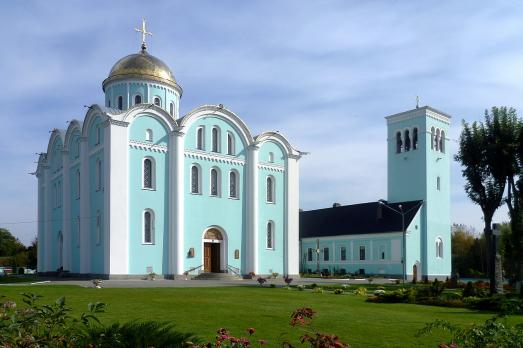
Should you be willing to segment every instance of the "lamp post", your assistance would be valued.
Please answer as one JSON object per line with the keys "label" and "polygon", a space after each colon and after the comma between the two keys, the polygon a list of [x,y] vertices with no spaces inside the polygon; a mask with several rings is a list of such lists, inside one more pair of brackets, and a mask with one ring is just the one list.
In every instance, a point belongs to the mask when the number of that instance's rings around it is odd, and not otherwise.
{"label": "lamp post", "polygon": [[423,204],[423,201],[418,205],[412,207],[406,211],[403,210],[402,204],[398,204],[398,210],[392,207],[385,201],[379,200],[379,204],[383,206],[400,215],[401,216],[402,246],[402,257],[401,261],[402,265],[402,283],[405,283],[406,277],[406,232],[405,219],[405,215],[411,212],[412,210],[417,209]]}

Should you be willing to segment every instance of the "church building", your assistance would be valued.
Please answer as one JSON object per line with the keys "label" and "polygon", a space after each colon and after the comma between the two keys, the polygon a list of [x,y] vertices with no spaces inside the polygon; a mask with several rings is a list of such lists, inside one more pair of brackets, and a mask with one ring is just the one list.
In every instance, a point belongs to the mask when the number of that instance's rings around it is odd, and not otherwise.
{"label": "church building", "polygon": [[70,120],[67,130],[53,129],[46,152],[40,155],[36,173],[38,180],[38,271],[43,273],[61,271],[77,274],[105,277],[122,277],[152,273],[170,277],[207,272],[233,273],[239,275],[276,273],[293,276],[299,274],[299,160],[301,155],[282,134],[276,131],[253,135],[242,119],[222,105],[203,105],[180,117],[179,113],[182,90],[169,67],[165,63],[148,52],[145,42],[145,21],[142,30],[142,47],[138,53],[128,55],[116,62],[103,82],[104,104],[89,106],[83,120]]}
{"label": "church building", "polygon": [[300,212],[301,272],[306,273],[320,272],[326,274],[360,274],[398,276],[405,279],[444,279],[451,274],[450,176],[450,157],[446,145],[450,122],[450,116],[429,106],[424,106],[387,117],[388,195],[387,200],[344,206],[337,204],[330,208]]}

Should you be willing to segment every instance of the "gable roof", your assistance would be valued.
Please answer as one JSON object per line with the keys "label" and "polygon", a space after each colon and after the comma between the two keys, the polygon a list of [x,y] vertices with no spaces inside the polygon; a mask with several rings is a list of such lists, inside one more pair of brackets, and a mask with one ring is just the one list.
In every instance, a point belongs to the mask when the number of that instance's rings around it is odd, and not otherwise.
{"label": "gable roof", "polygon": [[[365,203],[320,209],[300,212],[300,238],[312,238],[332,236],[401,232],[402,230],[402,217],[400,213],[395,212],[378,202]],[[383,201],[386,204],[399,211],[399,204],[405,213],[405,229],[409,226],[422,204],[421,200],[411,201],[390,203]],[[381,218],[378,218],[378,210],[381,205]]]}

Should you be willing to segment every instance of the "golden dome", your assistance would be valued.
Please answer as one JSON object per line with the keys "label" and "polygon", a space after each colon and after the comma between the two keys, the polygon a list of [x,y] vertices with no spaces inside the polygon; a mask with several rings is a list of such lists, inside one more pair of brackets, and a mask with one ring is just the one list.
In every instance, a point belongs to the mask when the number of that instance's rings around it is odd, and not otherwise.
{"label": "golden dome", "polygon": [[129,78],[140,78],[157,81],[168,85],[177,90],[182,95],[182,90],[176,81],[173,74],[167,65],[159,59],[147,53],[147,51],[143,48],[139,53],[129,55],[122,58],[114,64],[107,78],[102,82],[104,92],[107,84],[117,80]]}

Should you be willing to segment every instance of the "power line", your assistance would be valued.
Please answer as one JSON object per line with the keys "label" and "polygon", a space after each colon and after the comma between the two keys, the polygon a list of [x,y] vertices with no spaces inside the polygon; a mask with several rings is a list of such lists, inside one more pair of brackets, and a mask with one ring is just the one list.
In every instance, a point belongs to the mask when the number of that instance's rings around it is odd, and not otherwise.
{"label": "power line", "polygon": [[6,222],[0,222],[0,225],[11,225],[26,224],[43,222],[44,223],[60,221],[66,222],[67,221],[78,220],[78,219],[82,220],[89,219],[97,218],[97,216],[92,216],[86,217],[76,216],[78,217],[68,218],[69,219],[63,218],[58,219],[42,220],[30,220],[26,221]]}

